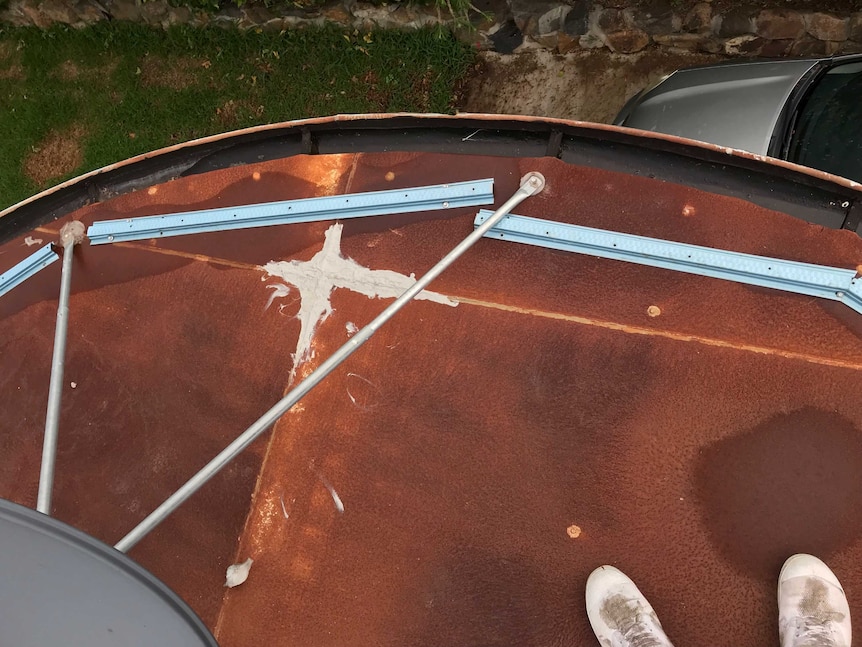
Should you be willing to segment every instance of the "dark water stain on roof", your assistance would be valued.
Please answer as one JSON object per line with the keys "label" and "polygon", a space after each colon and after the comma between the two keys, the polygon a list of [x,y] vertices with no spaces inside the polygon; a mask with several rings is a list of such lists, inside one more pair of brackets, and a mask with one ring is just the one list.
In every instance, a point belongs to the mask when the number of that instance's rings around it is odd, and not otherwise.
{"label": "dark water stain on roof", "polygon": [[786,557],[797,552],[812,553],[825,560],[854,542],[862,535],[862,518],[856,513],[862,500],[862,434],[856,423],[835,412],[805,407],[795,411],[775,416],[751,429],[724,439],[703,449],[696,464],[697,495],[703,504],[703,515],[718,550],[743,572],[765,580],[777,571]]}

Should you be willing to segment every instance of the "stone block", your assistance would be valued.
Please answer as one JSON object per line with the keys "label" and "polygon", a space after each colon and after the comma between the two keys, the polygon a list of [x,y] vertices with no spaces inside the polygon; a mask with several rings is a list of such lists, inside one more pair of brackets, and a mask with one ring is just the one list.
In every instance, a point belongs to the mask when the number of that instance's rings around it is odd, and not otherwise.
{"label": "stone block", "polygon": [[261,26],[275,17],[266,7],[255,4],[248,4],[241,7],[241,12],[244,19],[248,22],[253,25]]}
{"label": "stone block", "polygon": [[790,39],[779,39],[775,40],[767,40],[760,49],[760,56],[767,57],[782,57],[788,55],[794,41]]}
{"label": "stone block", "polygon": [[135,0],[114,0],[108,7],[108,11],[114,20],[135,22],[141,20],[141,5]]}
{"label": "stone block", "polygon": [[516,55],[542,49],[541,45],[533,39],[527,36],[524,36],[524,40],[520,46],[512,53],[516,54]]}
{"label": "stone block", "polygon": [[742,35],[727,39],[724,43],[724,53],[728,55],[733,55],[756,56],[759,52],[764,43],[764,39],[753,34],[744,34]]}
{"label": "stone block", "polygon": [[536,42],[546,49],[556,49],[558,45],[559,32],[555,31],[550,33],[539,35],[541,36],[536,37]]}
{"label": "stone block", "polygon": [[26,3],[21,6],[21,11],[26,19],[28,25],[32,25],[43,29],[48,27],[53,23],[40,11],[38,7]]}
{"label": "stone block", "polygon": [[494,50],[502,54],[510,54],[522,44],[524,39],[523,34],[512,19],[501,24],[499,28],[489,35],[490,40]]}
{"label": "stone block", "polygon": [[21,9],[21,8],[13,5],[6,9],[7,10],[0,11],[0,23],[4,23],[9,25],[19,27],[31,25],[30,21]]}
{"label": "stone block", "polygon": [[56,23],[67,24],[72,24],[78,21],[78,15],[68,4],[58,0],[45,0],[38,5],[38,9],[50,24]]}
{"label": "stone block", "polygon": [[851,54],[862,53],[862,41],[854,41],[848,40],[841,43],[840,53],[845,54]]}
{"label": "stone block", "polygon": [[561,54],[566,54],[572,51],[579,49],[579,39],[573,37],[562,31],[558,33],[557,52]]}
{"label": "stone block", "polygon": [[459,26],[454,29],[453,32],[457,40],[473,47],[478,51],[487,51],[493,49],[493,44],[487,35],[465,26]]}
{"label": "stone block", "polygon": [[862,42],[862,12],[858,12],[851,15],[848,22],[848,39],[852,41]]}
{"label": "stone block", "polygon": [[537,35],[544,35],[561,30],[565,22],[565,18],[571,10],[570,6],[562,4],[558,5],[546,11],[539,16],[537,20]]}
{"label": "stone block", "polygon": [[703,51],[704,45],[707,41],[712,40],[710,36],[706,34],[686,33],[675,34],[653,35],[653,41],[663,47],[681,51],[690,52]]}
{"label": "stone block", "polygon": [[284,19],[280,17],[274,17],[263,24],[262,28],[264,32],[273,33],[277,33],[285,29]]}
{"label": "stone block", "polygon": [[644,31],[637,29],[625,29],[611,32],[605,34],[605,41],[608,47],[614,52],[628,54],[637,52],[645,48],[650,43],[650,37]]}
{"label": "stone block", "polygon": [[824,41],[843,41],[848,39],[849,33],[849,18],[842,18],[831,14],[820,12],[805,15],[804,19],[806,30],[810,35],[819,40]]}
{"label": "stone block", "polygon": [[535,37],[562,29],[566,17],[572,8],[567,4],[555,1],[545,2],[538,2],[527,0],[512,0],[511,7],[513,18],[519,29],[526,35]]}
{"label": "stone block", "polygon": [[802,14],[796,11],[765,9],[759,13],[755,19],[755,33],[764,38],[771,40],[798,39],[804,36],[806,31]]}
{"label": "stone block", "polygon": [[159,24],[168,17],[169,5],[165,0],[149,0],[140,5],[140,16],[142,20],[148,24]]}
{"label": "stone block", "polygon": [[822,56],[826,55],[826,42],[812,37],[807,37],[796,41],[791,46],[790,51],[790,55],[795,56]]}
{"label": "stone block", "polygon": [[580,0],[575,2],[566,16],[563,22],[562,31],[577,40],[576,38],[585,34],[589,31],[589,23],[590,5],[584,0]]}
{"label": "stone block", "polygon": [[685,16],[683,23],[683,28],[688,32],[704,33],[712,31],[712,22],[713,17],[712,6],[707,2],[700,2],[693,7]]}
{"label": "stone block", "polygon": [[712,36],[706,36],[699,46],[699,51],[714,54],[718,54],[723,52],[723,41],[720,40]]}
{"label": "stone block", "polygon": [[370,27],[375,25],[382,28],[386,28],[392,26],[396,26],[390,15],[393,9],[385,6],[378,6],[366,4],[361,5],[357,2],[352,11],[354,17],[359,19]]}
{"label": "stone block", "polygon": [[94,4],[87,2],[80,2],[75,5],[74,10],[78,17],[78,20],[75,24],[80,27],[93,24],[105,19],[106,17],[105,13],[98,7]]}
{"label": "stone block", "polygon": [[623,11],[626,16],[627,27],[640,29],[649,35],[660,34],[667,34],[678,30],[680,19],[673,11],[673,5],[666,0],[654,0],[650,2],[645,2]]}
{"label": "stone block", "polygon": [[322,10],[322,14],[327,21],[341,25],[348,25],[352,20],[352,16],[342,5],[334,5],[326,7]]}
{"label": "stone block", "polygon": [[604,47],[605,45],[604,41],[594,33],[590,32],[590,33],[580,36],[578,43],[581,49],[595,49]]}
{"label": "stone block", "polygon": [[209,13],[202,11],[194,12],[191,17],[188,25],[195,27],[204,27],[210,24],[211,18]]}
{"label": "stone block", "polygon": [[191,11],[188,7],[176,6],[178,7],[170,6],[164,21],[169,25],[176,25],[189,24],[192,19],[192,15]]}
{"label": "stone block", "polygon": [[727,38],[753,33],[754,29],[754,16],[758,11],[750,7],[738,7],[730,11],[723,16],[718,30],[718,35],[722,37]]}
{"label": "stone block", "polygon": [[[436,9],[429,5],[416,5],[400,4],[392,14],[392,18],[399,24],[407,28],[419,28],[441,24],[445,24],[447,17],[443,12],[438,16]],[[477,14],[471,17],[471,25],[481,32],[487,32],[495,23],[486,17]]]}
{"label": "stone block", "polygon": [[596,24],[600,30],[606,33],[624,30],[627,26],[623,12],[614,8],[605,8],[599,13]]}

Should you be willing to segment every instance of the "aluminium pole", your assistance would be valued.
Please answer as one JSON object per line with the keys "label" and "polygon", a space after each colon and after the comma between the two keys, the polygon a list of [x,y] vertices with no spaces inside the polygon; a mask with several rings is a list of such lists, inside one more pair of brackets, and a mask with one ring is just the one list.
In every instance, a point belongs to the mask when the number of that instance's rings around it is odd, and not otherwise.
{"label": "aluminium pole", "polygon": [[541,191],[545,185],[544,177],[539,172],[530,172],[522,178],[519,189],[481,225],[477,228],[367,325],[360,330],[268,411],[144,519],[113,547],[124,553],[133,547],[186,500],[197,491],[301,399],[307,393],[362,345],[399,310],[430,284],[437,277],[499,221],[526,198]]}
{"label": "aluminium pole", "polygon": [[60,231],[60,242],[63,248],[62,272],[53,351],[45,429],[37,502],[37,511],[45,514],[50,515],[56,453],[62,392],[69,309],[69,303],[74,247],[84,239],[84,225],[78,221],[73,221],[64,225]]}

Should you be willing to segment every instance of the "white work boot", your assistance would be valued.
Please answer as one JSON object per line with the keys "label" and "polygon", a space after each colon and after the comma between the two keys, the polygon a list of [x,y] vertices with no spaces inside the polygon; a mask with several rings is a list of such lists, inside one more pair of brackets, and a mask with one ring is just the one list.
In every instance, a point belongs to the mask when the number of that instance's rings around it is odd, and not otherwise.
{"label": "white work boot", "polygon": [[851,625],[848,602],[839,581],[829,568],[818,558],[805,554],[797,554],[787,559],[780,573],[778,583],[779,633],[781,647],[851,647]]}
{"label": "white work boot", "polygon": [[600,567],[591,573],[586,584],[586,606],[589,619],[596,636],[603,647],[673,647],[665,633],[652,607],[631,579],[614,567],[605,565]]}

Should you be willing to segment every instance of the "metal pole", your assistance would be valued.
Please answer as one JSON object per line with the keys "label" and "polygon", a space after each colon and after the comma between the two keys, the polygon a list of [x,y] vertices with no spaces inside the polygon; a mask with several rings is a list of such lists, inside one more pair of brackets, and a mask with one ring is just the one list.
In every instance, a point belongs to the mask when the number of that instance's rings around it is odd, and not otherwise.
{"label": "metal pole", "polygon": [[68,323],[69,303],[74,246],[82,241],[84,236],[84,225],[78,221],[72,221],[63,226],[60,231],[60,242],[64,249],[62,267],[60,291],[55,333],[42,457],[39,486],[37,498],[37,511],[45,514],[50,515],[60,411],[63,383],[64,363]]}
{"label": "metal pole", "polygon": [[492,227],[526,198],[542,190],[545,184],[544,178],[540,173],[530,172],[522,178],[520,188],[484,223],[476,229],[374,319],[357,333],[260,418],[143,520],[113,547],[124,553],[133,547],[187,499],[205,484],[321,381],[363,344],[400,309],[426,287]]}

